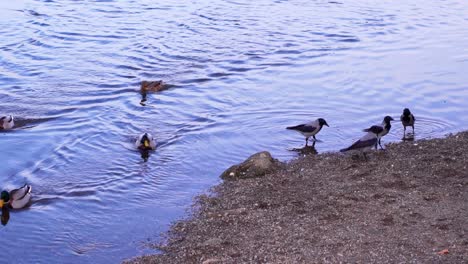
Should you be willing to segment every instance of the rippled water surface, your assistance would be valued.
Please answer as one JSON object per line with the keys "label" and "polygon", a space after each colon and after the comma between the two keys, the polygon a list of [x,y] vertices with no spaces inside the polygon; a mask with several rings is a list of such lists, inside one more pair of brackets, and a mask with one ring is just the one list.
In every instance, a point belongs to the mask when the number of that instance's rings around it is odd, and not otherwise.
{"label": "rippled water surface", "polygon": [[[7,190],[29,182],[33,187],[34,199],[28,209],[11,213],[8,224],[0,227],[2,263],[114,263],[140,254],[155,252],[145,246],[145,242],[155,242],[172,221],[183,217],[193,197],[219,182],[218,176],[224,169],[258,151],[267,150],[283,161],[299,155],[291,149],[303,146],[304,138],[284,127],[323,117],[331,126],[320,131],[317,152],[336,151],[362,135],[361,129],[380,122],[386,114],[398,119],[403,107],[409,107],[417,117],[416,138],[440,137],[450,133],[468,129],[468,1],[379,1],[375,0],[341,1],[190,1],[54,1],[0,1],[0,115],[11,114],[17,118],[17,127],[13,131],[0,133],[0,186]],[[133,141],[143,131],[154,133],[159,148],[145,162],[133,148]],[[172,85],[170,89],[158,94],[149,94],[146,107],[140,104],[139,82],[160,79]],[[403,131],[397,121],[383,142],[400,141]]]}

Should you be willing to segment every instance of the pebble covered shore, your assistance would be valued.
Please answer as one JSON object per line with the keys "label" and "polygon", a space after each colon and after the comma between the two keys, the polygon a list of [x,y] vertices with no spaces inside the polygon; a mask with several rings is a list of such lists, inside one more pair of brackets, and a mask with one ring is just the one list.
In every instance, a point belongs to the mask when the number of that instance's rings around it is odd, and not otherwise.
{"label": "pebble covered shore", "polygon": [[162,250],[162,254],[143,256],[127,261],[131,263],[337,263],[468,263],[468,132],[462,132],[445,138],[402,142],[387,145],[385,150],[371,152],[367,161],[336,153],[303,156],[280,166],[276,170],[261,177],[225,181],[212,189],[211,195],[201,195],[196,199],[192,216],[173,225],[164,244],[153,246]]}

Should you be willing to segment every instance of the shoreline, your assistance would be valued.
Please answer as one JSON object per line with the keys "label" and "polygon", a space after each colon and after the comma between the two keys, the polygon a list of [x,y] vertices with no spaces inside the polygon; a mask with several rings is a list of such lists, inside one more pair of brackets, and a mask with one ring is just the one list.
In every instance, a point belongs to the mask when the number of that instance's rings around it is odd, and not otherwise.
{"label": "shoreline", "polygon": [[[171,227],[165,244],[153,246],[164,253],[139,257],[126,261],[130,263],[295,263],[379,262],[432,263],[436,262],[459,263],[468,261],[468,132],[462,132],[440,139],[431,139],[387,144],[384,151],[374,151],[368,155],[369,160],[365,161],[338,153],[329,153],[301,156],[287,163],[275,163],[274,168],[263,175],[250,178],[226,179],[212,189],[212,195],[199,195],[193,205],[193,213],[190,218],[175,222]],[[241,166],[233,166],[222,175],[235,175],[231,170]]]}

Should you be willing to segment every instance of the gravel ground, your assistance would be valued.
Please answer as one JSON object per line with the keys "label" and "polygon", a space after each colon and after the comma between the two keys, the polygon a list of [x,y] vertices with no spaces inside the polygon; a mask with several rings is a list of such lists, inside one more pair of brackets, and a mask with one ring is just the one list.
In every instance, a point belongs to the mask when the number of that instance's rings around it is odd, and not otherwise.
{"label": "gravel ground", "polygon": [[468,263],[468,131],[445,138],[388,144],[386,150],[370,153],[368,161],[336,153],[305,156],[294,160],[272,173],[260,178],[225,181],[214,188],[211,196],[202,195],[195,201],[193,216],[188,219],[175,223],[168,234],[166,244],[153,246],[162,250],[162,254],[138,257],[128,262],[135,263],[348,263]]}

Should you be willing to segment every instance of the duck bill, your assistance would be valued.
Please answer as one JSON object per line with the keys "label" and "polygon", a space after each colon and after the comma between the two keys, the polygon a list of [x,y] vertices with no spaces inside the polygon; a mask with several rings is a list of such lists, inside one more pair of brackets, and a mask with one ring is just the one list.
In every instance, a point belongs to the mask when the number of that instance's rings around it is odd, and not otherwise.
{"label": "duck bill", "polygon": [[0,199],[0,208],[3,208],[4,204],[5,203],[3,199]]}
{"label": "duck bill", "polygon": [[150,148],[150,144],[149,140],[144,140],[144,144],[145,148]]}

